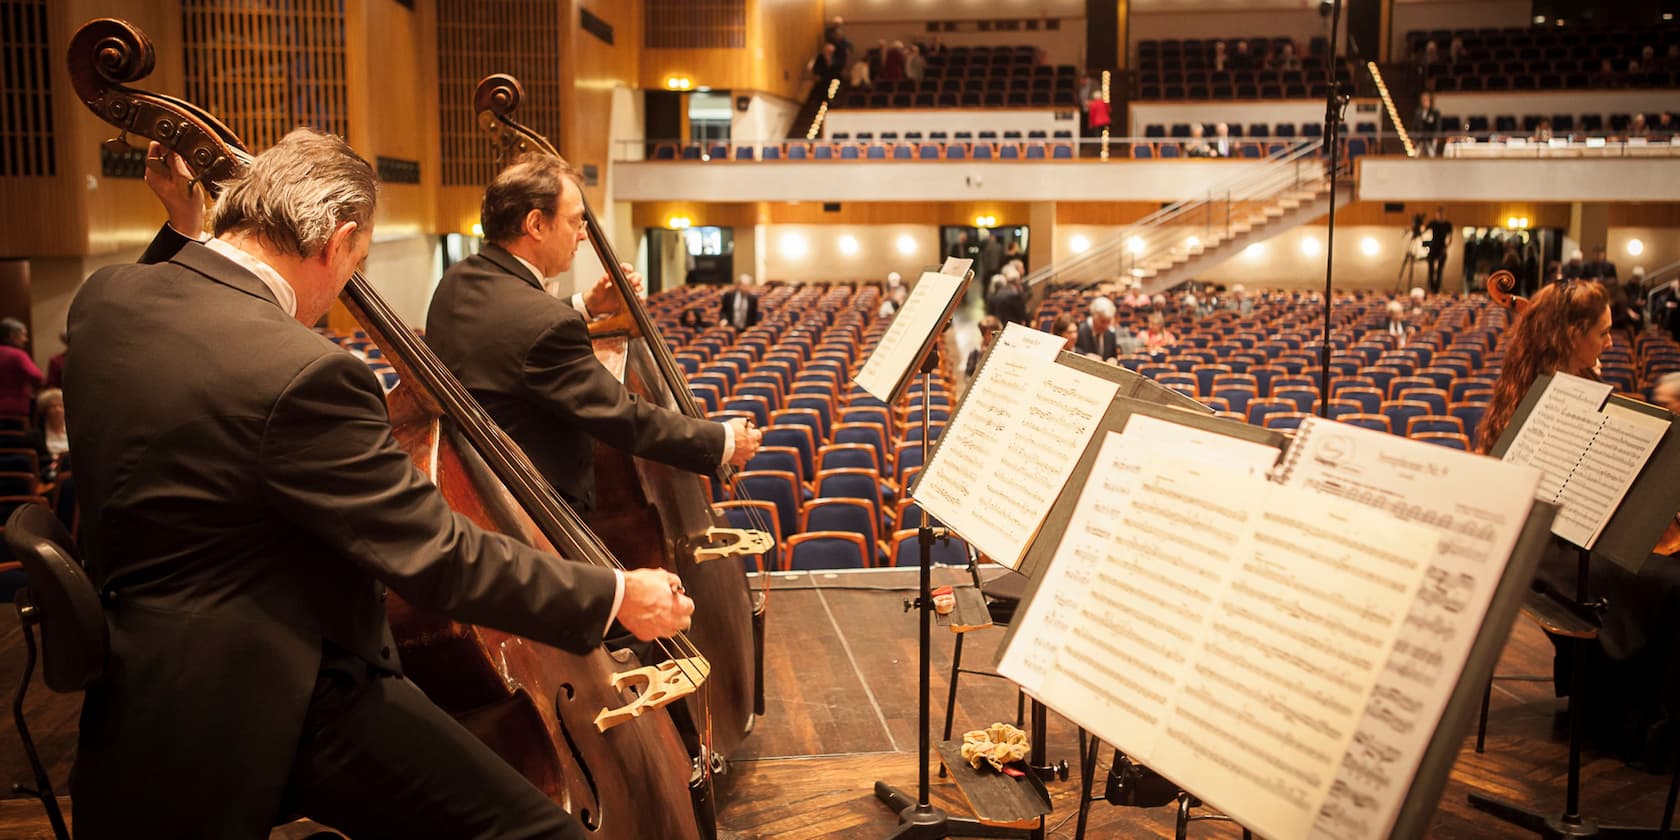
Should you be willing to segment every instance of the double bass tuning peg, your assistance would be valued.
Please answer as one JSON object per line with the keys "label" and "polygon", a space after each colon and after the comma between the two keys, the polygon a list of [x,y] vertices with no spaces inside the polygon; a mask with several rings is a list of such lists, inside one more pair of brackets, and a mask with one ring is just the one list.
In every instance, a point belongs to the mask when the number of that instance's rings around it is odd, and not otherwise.
{"label": "double bass tuning peg", "polygon": [[102,145],[104,149],[114,156],[125,155],[133,151],[134,147],[129,142],[127,136],[129,132],[125,131],[120,131],[118,135],[105,141]]}

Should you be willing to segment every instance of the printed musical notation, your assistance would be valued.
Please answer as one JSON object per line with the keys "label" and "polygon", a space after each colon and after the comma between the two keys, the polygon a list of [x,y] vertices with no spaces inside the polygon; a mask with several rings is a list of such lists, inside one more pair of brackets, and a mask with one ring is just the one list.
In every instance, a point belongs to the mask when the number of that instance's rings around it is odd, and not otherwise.
{"label": "printed musical notation", "polygon": [[941,328],[954,299],[967,286],[964,277],[926,271],[921,277],[897,312],[869,358],[855,377],[855,382],[872,395],[889,403],[895,396],[894,392],[915,373],[910,369],[917,364],[922,350],[931,335]]}
{"label": "printed musical notation", "polygon": [[[1264,480],[1276,450],[1242,441],[1187,443],[1204,432],[1136,415],[1122,434],[1107,434],[1060,544],[999,663],[1000,671],[1065,714],[1266,837],[1307,837],[1333,786],[1439,539],[1431,530],[1361,506]],[[1155,453],[1214,451],[1223,445],[1242,456],[1184,460]],[[1384,702],[1404,710],[1407,704],[1387,696]]]}
{"label": "printed musical notation", "polygon": [[1613,386],[1565,374],[1554,375],[1503,456],[1504,461],[1534,466],[1543,472],[1537,495],[1562,506],[1552,532],[1577,546],[1592,548],[1634,481],[1669,428],[1667,420],[1606,403]]}
{"label": "printed musical notation", "polygon": [[913,492],[925,509],[996,562],[1015,567],[1085,449],[1117,389],[1117,384],[1054,362],[1064,339],[1012,323],[1002,331],[948,426]]}
{"label": "printed musical notation", "polygon": [[1289,486],[1310,488],[1429,528],[1440,537],[1432,554],[1410,546],[1403,547],[1427,565],[1401,635],[1391,651],[1312,831],[1312,836],[1340,840],[1386,836],[1448,702],[1527,515],[1540,476],[1536,470],[1408,440],[1384,433],[1311,418],[1305,421],[1275,479]]}

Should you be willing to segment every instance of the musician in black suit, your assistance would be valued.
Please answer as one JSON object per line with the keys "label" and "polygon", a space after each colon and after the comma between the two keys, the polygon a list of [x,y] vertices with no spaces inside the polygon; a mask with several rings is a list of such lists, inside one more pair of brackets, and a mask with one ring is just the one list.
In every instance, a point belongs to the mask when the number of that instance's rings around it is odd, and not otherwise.
{"label": "musician in black suit", "polygon": [[1119,353],[1118,341],[1119,337],[1115,325],[1116,310],[1112,301],[1105,297],[1099,297],[1092,300],[1089,306],[1090,317],[1080,323],[1074,352],[1103,361],[1113,360]]}
{"label": "musician in black suit", "polygon": [[[385,586],[417,606],[578,652],[596,649],[613,618],[648,639],[682,630],[693,607],[667,572],[621,572],[575,564],[480,529],[454,512],[393,439],[381,386],[365,365],[312,330],[369,249],[375,202],[374,170],[337,138],[300,128],[254,160],[247,174],[228,182],[214,213],[215,238],[199,244],[166,230],[153,256],[175,253],[169,263],[107,267],[89,279],[72,304],[68,326],[75,348],[64,385],[82,509],[81,554],[106,603],[110,647],[104,675],[86,694],[71,787],[78,838],[187,837],[262,838],[287,815],[305,815],[356,836],[584,837],[579,824],[405,680],[385,611]],[[167,171],[156,143],[148,166]]]}
{"label": "musician in black suit", "polygon": [[480,215],[486,243],[481,252],[447,269],[427,313],[427,339],[430,346],[568,502],[585,514],[595,510],[594,438],[635,455],[697,473],[713,473],[724,463],[744,464],[756,451],[762,433],[738,418],[726,424],[688,417],[633,396],[595,357],[588,333],[587,316],[612,313],[622,302],[607,277],[570,305],[542,291],[541,279],[567,270],[585,233],[582,192],[574,171],[564,160],[532,154],[505,168],[486,190]]}
{"label": "musician in black suit", "polygon": [[739,331],[757,324],[760,319],[758,299],[752,292],[754,280],[751,274],[741,273],[737,279],[737,285],[721,297],[719,323],[733,326]]}

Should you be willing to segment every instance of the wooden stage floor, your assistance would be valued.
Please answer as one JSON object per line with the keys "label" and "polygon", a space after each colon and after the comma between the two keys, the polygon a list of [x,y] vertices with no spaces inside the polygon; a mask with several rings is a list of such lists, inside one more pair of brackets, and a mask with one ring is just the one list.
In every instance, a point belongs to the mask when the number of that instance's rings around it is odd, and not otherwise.
{"label": "wooden stage floor", "polygon": [[[720,824],[726,836],[745,838],[880,838],[890,835],[896,818],[871,795],[874,781],[881,778],[914,793],[917,703],[916,617],[902,606],[915,586],[915,570],[888,569],[849,573],[775,575],[770,599],[766,671],[768,711],[733,760],[721,794]],[[1494,690],[1487,753],[1473,753],[1473,733],[1468,737],[1428,836],[1449,839],[1525,836],[1469,808],[1465,794],[1478,791],[1560,810],[1567,744],[1549,682],[1499,681]],[[1605,821],[1653,824],[1660,818],[1668,777],[1653,775],[1588,751],[1583,799],[1585,813]],[[75,735],[76,699],[51,695],[38,683],[31,691],[29,719],[57,785],[64,785]],[[958,704],[956,732],[1015,717],[1015,692],[1002,680],[964,675]],[[1172,809],[1127,809],[1094,804],[1088,838],[1173,837]],[[1068,781],[1050,783],[1057,811],[1048,819],[1054,837],[1071,838],[1078,785],[1075,729],[1052,713],[1048,747],[1053,760],[1067,760],[1075,771]],[[1552,649],[1537,629],[1519,620],[1500,663],[1499,674],[1549,674]],[[0,801],[0,838],[50,837],[37,802],[14,798]],[[952,644],[950,631],[934,628],[934,727],[941,724]],[[8,617],[0,634],[0,680],[9,696],[21,663],[21,635]],[[13,729],[0,731],[0,786],[30,778]],[[989,666],[1002,630],[974,631],[965,644],[964,663],[977,667]],[[1240,831],[1229,824],[1198,822],[1190,828],[1190,838],[1240,837]],[[955,789],[934,777],[934,800],[956,813],[965,812]],[[967,577],[960,570],[939,569],[935,582],[962,583]],[[1098,769],[1098,790],[1113,752],[1105,748]]]}

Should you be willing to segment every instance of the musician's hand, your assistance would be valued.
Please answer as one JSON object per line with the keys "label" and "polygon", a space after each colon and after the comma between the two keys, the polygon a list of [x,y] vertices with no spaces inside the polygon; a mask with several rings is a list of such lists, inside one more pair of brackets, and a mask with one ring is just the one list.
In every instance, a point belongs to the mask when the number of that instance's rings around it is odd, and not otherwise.
{"label": "musician's hand", "polygon": [[1680,516],[1670,522],[1653,551],[1654,554],[1669,556],[1680,554]]}
{"label": "musician's hand", "polygon": [[144,179],[166,209],[171,226],[179,233],[195,239],[203,234],[205,211],[205,195],[203,189],[194,182],[193,175],[183,159],[154,140],[148,147]]}
{"label": "musician's hand", "polygon": [[762,440],[762,432],[744,418],[733,418],[726,425],[727,432],[734,438],[734,449],[730,463],[738,467],[744,466],[758,451]]}
{"label": "musician's hand", "polygon": [[616,620],[639,639],[645,641],[672,636],[689,628],[695,607],[693,601],[684,594],[680,578],[662,569],[635,569],[624,571],[624,595]]}
{"label": "musician's hand", "polygon": [[[623,304],[622,298],[615,286],[610,275],[603,275],[586,297],[585,304],[590,316],[604,316],[616,313]],[[620,263],[620,267],[634,289],[638,297],[645,297],[645,289],[642,277],[629,263]]]}

